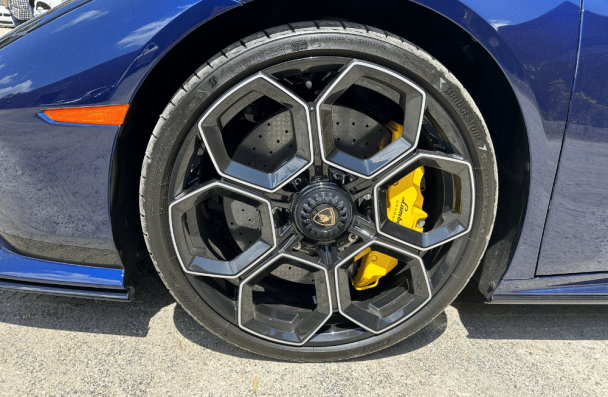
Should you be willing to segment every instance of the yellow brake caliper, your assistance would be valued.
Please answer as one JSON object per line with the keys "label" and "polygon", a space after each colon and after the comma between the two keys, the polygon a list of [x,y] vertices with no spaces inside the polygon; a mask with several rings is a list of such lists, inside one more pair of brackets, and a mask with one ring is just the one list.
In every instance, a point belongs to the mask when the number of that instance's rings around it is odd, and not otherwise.
{"label": "yellow brake caliper", "polygon": [[[424,167],[419,167],[388,188],[387,193],[387,213],[388,219],[402,226],[421,232],[427,216],[426,212],[422,209],[424,198],[420,189],[420,185],[424,172]],[[361,260],[356,276],[351,281],[356,290],[363,290],[375,287],[378,283],[379,279],[389,273],[398,263],[397,259],[368,248],[355,256],[355,262]],[[403,131],[403,126],[392,121],[386,126],[392,133],[392,141],[400,137]]]}

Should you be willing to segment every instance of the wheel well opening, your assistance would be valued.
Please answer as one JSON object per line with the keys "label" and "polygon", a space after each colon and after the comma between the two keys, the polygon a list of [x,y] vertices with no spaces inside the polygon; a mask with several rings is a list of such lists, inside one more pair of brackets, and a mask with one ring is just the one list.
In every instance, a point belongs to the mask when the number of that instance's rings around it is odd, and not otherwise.
{"label": "wheel well opening", "polygon": [[304,1],[256,0],[235,8],[216,17],[193,31],[173,47],[152,70],[136,93],[116,143],[112,165],[111,184],[111,215],[115,242],[127,270],[148,254],[142,236],[138,204],[140,171],[148,141],[160,114],[184,81],[203,63],[229,45],[249,35],[282,24],[310,20],[329,19],[350,21],[379,28],[403,37],[426,51],[448,68],[465,87],[478,105],[488,125],[495,148],[499,171],[499,197],[497,217],[488,249],[476,276],[479,281],[479,289],[488,299],[506,270],[515,251],[523,222],[528,194],[529,174],[529,152],[524,121],[514,93],[502,70],[488,52],[464,30],[446,18],[427,8],[410,2],[396,2],[389,0],[377,0],[372,8],[361,0],[337,0],[330,2],[319,0]]}

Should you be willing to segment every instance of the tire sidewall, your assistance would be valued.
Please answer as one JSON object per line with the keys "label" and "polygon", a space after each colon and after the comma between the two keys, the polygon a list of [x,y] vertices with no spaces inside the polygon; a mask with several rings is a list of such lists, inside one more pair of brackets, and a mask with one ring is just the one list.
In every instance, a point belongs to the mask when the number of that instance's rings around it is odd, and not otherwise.
{"label": "tire sidewall", "polygon": [[[228,57],[223,55],[215,58],[197,72],[197,82],[183,85],[189,88],[170,109],[165,111],[154,132],[155,143],[144,164],[147,168],[146,177],[142,181],[143,216],[147,225],[147,242],[152,258],[164,281],[179,303],[198,321],[216,335],[247,350],[281,359],[301,361],[328,361],[356,357],[380,350],[400,341],[418,331],[444,310],[464,287],[480,261],[490,236],[496,210],[498,182],[496,162],[491,141],[485,123],[472,99],[451,73],[429,55],[412,45],[392,37],[374,37],[370,34],[343,31],[298,32],[268,39]],[[261,339],[243,331],[217,314],[200,298],[183,273],[172,244],[169,230],[167,189],[173,163],[182,142],[189,133],[199,133],[195,122],[215,100],[238,82],[270,66],[295,59],[310,56],[342,56],[367,60],[388,67],[414,81],[441,103],[457,122],[472,158],[475,181],[475,206],[473,223],[462,258],[455,268],[453,275],[435,294],[425,307],[403,323],[388,332],[370,337],[362,341],[331,347],[293,347]]]}

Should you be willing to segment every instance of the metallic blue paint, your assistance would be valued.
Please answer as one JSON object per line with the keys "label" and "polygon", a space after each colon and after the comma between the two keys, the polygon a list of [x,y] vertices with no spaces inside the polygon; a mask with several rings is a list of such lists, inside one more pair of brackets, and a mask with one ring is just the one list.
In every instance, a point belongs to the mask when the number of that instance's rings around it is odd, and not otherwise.
{"label": "metallic blue paint", "polygon": [[28,283],[42,283],[91,288],[118,289],[123,289],[124,270],[85,266],[53,262],[32,258],[24,257],[13,252],[4,241],[0,240],[0,279],[8,279]]}
{"label": "metallic blue paint", "polygon": [[608,4],[602,0],[585,0],[585,9],[583,13],[580,55],[567,128],[556,182],[538,264],[537,275],[601,272],[608,272],[608,88],[605,83],[605,75],[608,65]]}
{"label": "metallic blue paint", "polygon": [[0,234],[64,245],[98,249],[115,250],[112,234],[109,213],[109,176],[112,150],[119,127],[83,127],[48,124],[36,115],[44,109],[38,107],[0,111],[0,118],[4,127],[0,136],[0,218]]}
{"label": "metallic blue paint", "polygon": [[46,13],[43,20],[26,34],[0,50],[0,118],[2,125],[0,142],[0,234],[70,246],[114,250],[109,208],[109,189],[112,154],[119,127],[110,127],[49,124],[36,116],[44,110],[55,107],[128,104],[144,78],[167,50],[192,29],[218,14],[241,3],[233,0],[160,2],[152,7],[149,2],[141,0],[124,1],[112,0],[77,1],[70,5],[72,11],[62,15],[62,9]]}

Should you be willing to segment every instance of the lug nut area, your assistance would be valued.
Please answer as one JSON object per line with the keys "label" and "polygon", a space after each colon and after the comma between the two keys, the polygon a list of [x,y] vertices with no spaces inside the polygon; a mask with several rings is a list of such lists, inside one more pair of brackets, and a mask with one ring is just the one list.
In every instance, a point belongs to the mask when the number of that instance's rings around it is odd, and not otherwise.
{"label": "lug nut area", "polygon": [[346,232],[350,227],[354,218],[354,206],[350,194],[342,188],[332,183],[316,183],[311,185],[298,194],[295,200],[292,212],[293,219],[296,227],[303,237],[313,242],[331,242]]}

